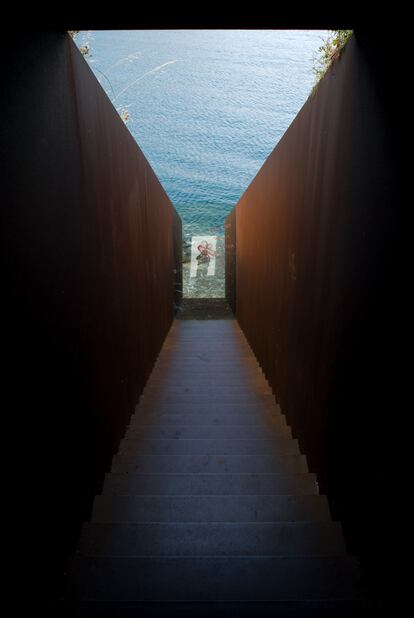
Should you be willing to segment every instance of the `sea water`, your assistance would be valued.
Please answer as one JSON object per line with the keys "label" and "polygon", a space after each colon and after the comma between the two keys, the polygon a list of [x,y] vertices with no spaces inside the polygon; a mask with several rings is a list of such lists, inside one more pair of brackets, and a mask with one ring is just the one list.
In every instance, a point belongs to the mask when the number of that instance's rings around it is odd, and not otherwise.
{"label": "sea water", "polygon": [[[320,46],[329,33],[322,31],[233,30],[139,30],[135,31],[101,31],[82,33],[77,38],[78,46],[88,41],[90,52],[86,59],[117,110],[128,117],[127,126],[142,150],[182,219],[184,240],[183,265],[185,295],[219,297],[224,295],[224,221],[308,98],[314,82],[312,67]],[[203,238],[214,238],[214,248],[209,240],[207,250]]]}

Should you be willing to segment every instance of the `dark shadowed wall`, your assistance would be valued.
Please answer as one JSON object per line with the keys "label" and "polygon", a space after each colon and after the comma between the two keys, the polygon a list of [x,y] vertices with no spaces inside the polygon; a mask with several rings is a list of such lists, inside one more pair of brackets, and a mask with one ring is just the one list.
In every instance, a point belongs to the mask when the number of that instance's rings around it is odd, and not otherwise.
{"label": "dark shadowed wall", "polygon": [[236,313],[236,212],[234,208],[226,219],[225,224],[225,297],[234,314]]}
{"label": "dark shadowed wall", "polygon": [[[352,38],[345,51],[311,96],[240,200],[227,222],[229,227],[235,224],[237,240],[235,289],[237,317],[308,460],[311,471],[317,471],[321,491],[328,494],[334,517],[343,521],[349,551],[360,554],[370,582],[380,591],[386,578],[384,533],[387,507],[383,492],[387,484],[384,468],[384,436],[394,396],[395,376],[394,355],[396,284],[399,275],[395,260],[396,232],[400,203],[398,174],[393,125],[399,122],[391,99],[384,96],[387,85],[379,61],[368,37]],[[230,290],[234,277],[230,255],[228,281]]]}
{"label": "dark shadowed wall", "polygon": [[[42,585],[46,595],[50,595],[51,577],[59,575],[62,555],[73,549],[82,520],[88,516],[93,496],[99,487],[173,319],[174,303],[180,300],[181,221],[144,156],[78,51],[67,34],[33,34],[20,38],[17,48],[4,50],[2,76],[7,87],[3,91],[1,156],[2,164],[2,218],[6,259],[3,283],[8,283],[3,305],[7,312],[2,335],[6,344],[9,414],[18,420],[26,442],[18,432],[19,455],[13,459],[12,468],[24,457],[21,487],[32,539],[38,535],[41,550],[36,556],[43,565]],[[43,527],[32,525],[36,514]]]}

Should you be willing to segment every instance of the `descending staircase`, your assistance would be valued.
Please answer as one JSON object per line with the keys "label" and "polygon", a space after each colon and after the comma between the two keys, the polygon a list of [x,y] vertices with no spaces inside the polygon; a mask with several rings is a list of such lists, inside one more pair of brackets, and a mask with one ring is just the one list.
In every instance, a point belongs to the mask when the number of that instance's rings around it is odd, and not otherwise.
{"label": "descending staircase", "polygon": [[318,493],[318,486],[275,400],[268,384],[236,320],[222,319],[214,320],[175,320],[104,484],[102,495],[96,496],[91,522],[84,525],[77,555],[69,563],[65,585],[65,607],[70,616],[305,616],[351,615],[354,608],[366,605],[360,587],[358,561],[346,555],[340,523],[332,522],[326,498]]}

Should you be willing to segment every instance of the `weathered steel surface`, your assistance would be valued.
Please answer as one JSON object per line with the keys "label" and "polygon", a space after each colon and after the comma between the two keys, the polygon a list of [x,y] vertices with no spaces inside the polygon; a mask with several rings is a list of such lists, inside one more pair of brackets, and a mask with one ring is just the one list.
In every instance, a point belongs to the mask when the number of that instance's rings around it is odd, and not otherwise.
{"label": "weathered steel surface", "polygon": [[362,553],[380,573],[382,524],[379,515],[378,497],[384,489],[376,467],[385,447],[381,439],[381,415],[388,414],[389,392],[385,386],[393,374],[384,355],[391,351],[390,337],[385,334],[394,310],[390,293],[392,282],[398,274],[392,266],[399,201],[399,192],[389,113],[381,101],[381,75],[370,68],[354,38],[342,56],[319,86],[315,95],[308,100],[237,205],[228,221],[227,236],[237,235],[236,268],[236,316],[264,371],[313,471],[318,473],[321,490],[329,495],[334,516],[343,519],[350,550]]}
{"label": "weathered steel surface", "polygon": [[225,297],[234,314],[236,312],[236,213],[235,209],[233,209],[226,219],[225,224]]}
{"label": "weathered steel surface", "polygon": [[182,224],[181,219],[176,211],[174,209],[173,220],[173,252],[174,274],[173,282],[174,288],[174,310],[175,314],[182,302],[183,294],[183,271],[182,266],[183,260],[182,255],[183,251],[182,234]]}
{"label": "weathered steel surface", "polygon": [[[24,408],[15,412],[32,438],[31,465],[37,475],[41,453],[47,458],[47,474],[35,479],[39,494],[48,496],[38,503],[50,530],[42,538],[43,560],[54,573],[60,572],[47,552],[51,549],[58,556],[75,538],[80,522],[87,517],[92,498],[97,491],[171,324],[179,293],[181,260],[181,222],[155,174],[86,63],[68,36],[54,33],[21,37],[18,53],[10,57],[4,68],[7,82],[7,122],[2,123],[3,200],[2,211],[8,260],[3,275],[10,285],[6,303],[10,306],[9,337],[9,366],[12,377],[14,405],[24,402]],[[64,495],[62,511],[57,506],[60,493]]]}

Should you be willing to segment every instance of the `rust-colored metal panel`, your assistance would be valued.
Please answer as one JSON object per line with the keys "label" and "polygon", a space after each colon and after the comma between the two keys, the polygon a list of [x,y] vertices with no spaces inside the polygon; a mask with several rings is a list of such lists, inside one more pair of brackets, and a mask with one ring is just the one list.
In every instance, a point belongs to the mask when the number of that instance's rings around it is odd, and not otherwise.
{"label": "rust-colored metal panel", "polygon": [[236,209],[234,209],[228,216],[225,221],[225,297],[234,314],[236,313]]}
{"label": "rust-colored metal panel", "polygon": [[50,574],[60,575],[56,560],[75,541],[81,522],[89,516],[93,496],[98,490],[173,319],[175,302],[179,299],[181,256],[181,221],[145,157],[68,35],[56,33],[34,33],[21,38],[18,53],[10,57],[3,76],[8,80],[7,106],[14,110],[2,126],[3,193],[2,210],[8,260],[4,276],[10,284],[6,302],[10,305],[9,366],[15,395],[23,390],[28,394],[23,409],[16,412],[32,441],[31,469],[24,473],[40,475],[39,458],[45,454],[48,473],[34,479],[42,496],[41,513],[50,530],[42,538],[42,557]]}
{"label": "rust-colored metal panel", "polygon": [[183,272],[182,265],[183,261],[182,254],[183,249],[182,234],[182,221],[177,212],[174,213],[173,228],[173,234],[174,242],[173,246],[174,264],[174,299],[175,313],[180,305],[182,304],[183,292]]}
{"label": "rust-colored metal panel", "polygon": [[385,334],[393,310],[390,286],[396,272],[392,264],[399,204],[398,177],[391,144],[390,120],[379,96],[381,92],[380,73],[372,70],[354,38],[306,103],[245,193],[228,219],[229,226],[236,219],[237,252],[236,309],[237,318],[263,369],[313,471],[317,471],[321,489],[328,494],[334,516],[343,519],[350,549],[365,554],[373,567],[382,562],[379,556],[381,526],[367,523],[378,520],[378,496],[383,489],[380,478],[372,471],[384,452],[380,439],[381,415],[387,413],[383,388],[390,374],[384,367],[384,350],[390,350],[389,338]]}

